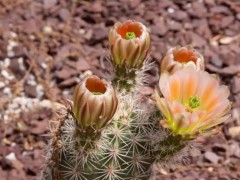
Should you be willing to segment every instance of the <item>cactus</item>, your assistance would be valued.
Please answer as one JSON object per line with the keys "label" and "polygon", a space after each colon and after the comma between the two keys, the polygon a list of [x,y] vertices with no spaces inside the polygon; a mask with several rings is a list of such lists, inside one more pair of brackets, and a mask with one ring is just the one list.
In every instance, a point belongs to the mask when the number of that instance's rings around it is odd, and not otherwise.
{"label": "cactus", "polygon": [[[150,67],[146,60],[150,42],[149,33],[146,27],[140,23],[132,21],[128,21],[122,24],[117,23],[110,31],[109,36],[111,55],[111,61],[115,70],[112,78],[112,82],[108,82],[95,76],[89,76],[82,80],[76,87],[73,94],[73,102],[69,101],[64,107],[58,111],[58,120],[50,124],[51,138],[47,149],[46,162],[43,171],[43,180],[67,180],[71,179],[82,180],[145,180],[154,176],[153,164],[158,163],[163,165],[171,163],[181,163],[194,152],[196,138],[201,135],[208,135],[216,125],[224,121],[229,117],[228,113],[230,106],[226,87],[220,86],[217,80],[205,71],[183,66],[178,70],[174,66],[174,72],[168,72],[170,66],[164,70],[158,87],[151,99],[140,93],[146,70]],[[193,51],[188,51],[182,48],[184,52],[178,56],[178,63],[185,63],[185,51],[191,55],[192,64],[197,63],[197,56],[193,56]],[[205,79],[207,83],[201,88],[194,86],[199,78]],[[174,58],[168,53],[164,60],[164,64],[173,62]],[[202,102],[206,95],[209,99],[207,103]],[[212,113],[220,109],[222,112],[216,115]],[[210,85],[213,89],[208,94],[204,93],[209,91]],[[186,80],[184,73],[189,75]],[[185,102],[184,97],[189,97]]]}

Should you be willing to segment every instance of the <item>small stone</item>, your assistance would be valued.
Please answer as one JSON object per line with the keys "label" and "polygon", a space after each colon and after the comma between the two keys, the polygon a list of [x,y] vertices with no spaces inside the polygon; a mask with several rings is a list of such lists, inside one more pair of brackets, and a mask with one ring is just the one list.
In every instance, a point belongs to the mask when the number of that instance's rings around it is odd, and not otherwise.
{"label": "small stone", "polygon": [[221,22],[221,26],[222,28],[226,28],[233,23],[234,19],[234,17],[232,16],[226,16],[228,17],[224,17]]}
{"label": "small stone", "polygon": [[59,15],[60,17],[63,21],[67,21],[68,20],[70,16],[70,12],[66,9],[62,9],[59,11]]}
{"label": "small stone", "polygon": [[98,27],[94,27],[93,30],[93,37],[96,41],[100,41],[107,37],[107,33],[106,28],[101,26],[96,26]]}
{"label": "small stone", "polygon": [[233,93],[240,93],[240,77],[236,76],[235,75],[232,81],[232,89]]}
{"label": "small stone", "polygon": [[206,66],[209,71],[210,69],[210,71],[224,75],[234,75],[240,73],[240,65],[235,65],[229,66],[225,68],[218,68],[210,64],[207,64]]}
{"label": "small stone", "polygon": [[67,88],[65,87],[71,87],[77,84],[78,82],[78,78],[74,77],[70,77],[72,78],[69,78],[63,81],[59,84],[59,88],[60,86],[61,88],[63,87]]}
{"label": "small stone", "polygon": [[76,69],[79,71],[85,71],[91,69],[91,67],[88,62],[84,59],[83,58],[79,58],[76,64]]}
{"label": "small stone", "polygon": [[45,9],[47,9],[51,8],[56,5],[58,1],[56,0],[44,0],[43,3]]}
{"label": "small stone", "polygon": [[208,172],[213,172],[213,167],[209,167],[208,170]]}
{"label": "small stone", "polygon": [[207,44],[206,39],[205,39],[201,36],[196,33],[192,32],[191,33],[192,45],[197,47],[201,47]]}
{"label": "small stone", "polygon": [[160,169],[160,173],[164,175],[168,175],[168,173],[165,169],[161,168]]}
{"label": "small stone", "polygon": [[4,87],[5,87],[5,83],[1,81],[0,84],[0,89]]}
{"label": "small stone", "polygon": [[223,66],[223,62],[220,58],[219,60],[219,57],[212,57],[214,58],[210,58],[210,62],[217,67],[221,68]]}
{"label": "small stone", "polygon": [[231,13],[228,7],[226,6],[215,6],[211,8],[210,11],[210,12],[215,13],[230,14]]}
{"label": "small stone", "polygon": [[164,36],[168,31],[168,29],[164,21],[160,22],[153,26],[151,28],[152,33],[160,36]]}
{"label": "small stone", "polygon": [[238,136],[240,136],[240,126],[235,126],[237,127],[230,127],[229,130],[229,134],[230,134],[232,138],[234,138]]}
{"label": "small stone", "polygon": [[99,13],[103,11],[103,9],[102,2],[100,1],[95,1],[94,3],[90,3],[88,7],[87,6],[87,11],[95,13]]}
{"label": "small stone", "polygon": [[8,154],[6,157],[6,159],[10,160],[12,164],[12,165],[15,169],[20,170],[23,168],[23,164],[18,160],[17,159],[15,153],[11,152],[13,153]]}
{"label": "small stone", "polygon": [[175,12],[176,11],[172,8],[170,6],[167,10],[169,14],[170,13],[171,14]]}
{"label": "small stone", "polygon": [[182,24],[176,21],[171,21],[173,20],[169,21],[167,22],[169,23],[167,23],[170,30],[176,31],[180,31],[183,27]]}
{"label": "small stone", "polygon": [[11,94],[11,89],[9,87],[5,87],[3,90],[3,93],[9,95]]}
{"label": "small stone", "polygon": [[219,42],[222,44],[229,44],[235,40],[237,38],[233,37],[226,37],[228,36],[220,38]]}
{"label": "small stone", "polygon": [[7,57],[9,57],[10,58],[15,56],[15,55],[14,51],[8,51],[7,53]]}
{"label": "small stone", "polygon": [[209,151],[205,152],[204,157],[204,158],[210,162],[215,163],[213,164],[217,164],[221,158],[216,154],[214,152]]}
{"label": "small stone", "polygon": [[25,84],[24,89],[25,93],[30,97],[37,97],[36,86],[34,85]]}
{"label": "small stone", "polygon": [[73,75],[77,73],[72,69],[70,68],[63,68],[63,69],[58,71],[55,73],[58,78],[61,79],[67,79]]}
{"label": "small stone", "polygon": [[6,159],[11,160],[16,160],[15,152],[14,154],[13,152],[9,154],[6,156]]}
{"label": "small stone", "polygon": [[1,71],[2,76],[8,80],[13,80],[14,78],[14,76],[9,74],[8,71],[4,70]]}
{"label": "small stone", "polygon": [[236,16],[239,21],[240,19],[240,14],[239,12]]}
{"label": "small stone", "polygon": [[41,99],[44,94],[44,89],[42,85],[40,84],[39,83],[36,87],[36,97],[39,99]]}
{"label": "small stone", "polygon": [[51,34],[53,31],[51,26],[46,26],[43,28],[43,32],[46,34]]}
{"label": "small stone", "polygon": [[239,158],[240,158],[240,147],[239,143],[235,142],[232,142],[229,146],[229,155],[231,156],[235,156]]}
{"label": "small stone", "polygon": [[188,17],[188,16],[187,12],[178,10],[172,14],[172,18],[177,20],[180,21],[185,21]]}
{"label": "small stone", "polygon": [[232,113],[232,117],[234,120],[235,122],[236,120],[237,125],[240,125],[240,107],[236,108],[233,108]]}

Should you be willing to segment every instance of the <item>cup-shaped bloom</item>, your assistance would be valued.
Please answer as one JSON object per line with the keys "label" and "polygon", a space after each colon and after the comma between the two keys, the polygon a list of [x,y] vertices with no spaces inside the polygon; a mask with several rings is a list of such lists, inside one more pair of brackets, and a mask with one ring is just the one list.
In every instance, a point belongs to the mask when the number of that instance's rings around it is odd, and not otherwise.
{"label": "cup-shaped bloom", "polygon": [[229,111],[231,107],[231,103],[228,99],[229,93],[229,89],[224,85],[220,85],[219,79],[212,75],[204,71],[197,71],[190,68],[185,68],[177,71],[171,75],[167,72],[162,74],[159,82],[159,86],[161,93],[164,97],[160,97],[160,92],[156,90],[154,96],[154,98],[158,107],[164,116],[164,120],[162,120],[162,125],[172,130],[174,133],[182,135],[191,135],[195,136],[199,133],[205,133],[211,128],[223,122],[228,119],[230,115]]}
{"label": "cup-shaped bloom", "polygon": [[117,67],[124,67],[129,69],[132,68],[141,68],[146,57],[148,53],[150,45],[150,36],[148,31],[146,27],[142,23],[130,20],[129,20],[122,23],[118,22],[110,29],[109,34],[109,38],[111,57],[114,66]]}
{"label": "cup-shaped bloom", "polygon": [[81,129],[85,129],[91,127],[96,130],[98,130],[106,126],[106,125],[112,118],[115,113],[118,103],[118,101],[115,90],[113,88],[110,84],[96,76],[92,75],[87,77],[81,82],[77,85],[74,91],[73,98],[73,113],[76,120],[78,124]]}
{"label": "cup-shaped bloom", "polygon": [[177,47],[169,49],[166,55],[163,59],[161,63],[161,72],[167,71],[171,73],[172,73],[179,69],[186,67],[191,67],[196,70],[204,70],[204,59],[202,55],[197,51],[190,46],[185,46],[187,47]]}

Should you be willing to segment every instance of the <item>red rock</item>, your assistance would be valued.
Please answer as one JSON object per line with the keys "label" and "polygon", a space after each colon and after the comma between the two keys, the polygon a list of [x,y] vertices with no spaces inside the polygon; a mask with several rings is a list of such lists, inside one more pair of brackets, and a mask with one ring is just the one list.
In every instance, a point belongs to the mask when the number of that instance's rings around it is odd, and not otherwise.
{"label": "red rock", "polygon": [[43,2],[44,8],[48,9],[51,8],[57,4],[58,0],[44,0]]}
{"label": "red rock", "polygon": [[209,151],[207,151],[206,153],[205,151],[204,158],[210,162],[215,163],[213,164],[217,164],[221,158],[213,152]]}
{"label": "red rock", "polygon": [[226,16],[228,17],[224,17],[221,22],[221,27],[224,28],[228,27],[229,26],[233,23],[234,19],[234,17],[232,16]]}
{"label": "red rock", "polygon": [[55,73],[57,78],[62,79],[66,79],[72,76],[72,75],[76,75],[77,73],[74,69],[66,67],[62,68],[64,69],[58,71]]}
{"label": "red rock", "polygon": [[68,9],[62,8],[61,10],[60,8],[59,14],[60,18],[64,21],[67,21],[68,20],[70,16],[70,11],[69,13]]}
{"label": "red rock", "polygon": [[205,39],[201,36],[196,33],[192,32],[191,31],[191,35],[192,43],[191,44],[195,47],[201,47],[205,45],[207,43]]}
{"label": "red rock", "polygon": [[83,71],[91,69],[91,67],[88,62],[84,59],[83,58],[79,58],[76,65],[76,69],[79,71]]}
{"label": "red rock", "polygon": [[165,23],[166,22],[162,21],[156,24],[157,25],[152,26],[151,30],[152,34],[154,34],[158,35],[163,36],[168,32],[168,28]]}
{"label": "red rock", "polygon": [[240,77],[239,76],[235,76],[232,81],[232,92],[235,93],[240,93]]}
{"label": "red rock", "polygon": [[73,77],[69,78],[63,81],[59,84],[59,87],[63,88],[64,86],[64,88],[69,87],[71,87],[77,84],[78,83],[78,79],[76,77]]}
{"label": "red rock", "polygon": [[34,85],[25,84],[24,89],[25,93],[30,97],[37,97],[37,95],[36,86]]}

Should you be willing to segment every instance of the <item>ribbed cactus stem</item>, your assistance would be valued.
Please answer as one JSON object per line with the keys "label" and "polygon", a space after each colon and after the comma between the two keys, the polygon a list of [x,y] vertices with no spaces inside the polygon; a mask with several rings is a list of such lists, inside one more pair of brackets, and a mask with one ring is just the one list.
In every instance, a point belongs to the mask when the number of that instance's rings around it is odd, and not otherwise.
{"label": "ribbed cactus stem", "polygon": [[124,67],[115,67],[115,71],[114,78],[112,82],[114,86],[119,88],[120,89],[124,89],[128,91],[130,91],[132,87],[134,87],[136,80],[136,70],[134,69],[128,69]]}
{"label": "ribbed cactus stem", "polygon": [[[91,127],[88,128],[83,130],[82,130],[78,128],[76,131],[75,137],[76,135],[75,139],[79,139],[79,141],[76,141],[75,148],[76,146],[76,150],[80,148],[78,147],[83,147],[84,152],[86,152],[90,149],[92,149],[96,148],[96,143],[99,139],[101,135],[101,131],[98,131]],[[81,137],[80,139],[78,138]]]}

